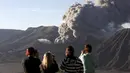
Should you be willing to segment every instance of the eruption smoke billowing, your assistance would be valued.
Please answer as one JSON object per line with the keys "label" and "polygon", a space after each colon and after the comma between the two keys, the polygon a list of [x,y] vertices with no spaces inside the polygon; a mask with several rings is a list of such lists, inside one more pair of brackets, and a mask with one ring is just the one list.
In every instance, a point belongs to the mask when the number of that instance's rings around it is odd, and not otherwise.
{"label": "eruption smoke billowing", "polygon": [[[98,38],[96,39],[100,39],[105,36],[109,36],[113,33],[117,31],[118,29],[122,28],[122,24],[128,22],[130,18],[130,1],[128,0],[96,0],[92,3],[90,2],[86,4],[82,5],[78,3],[72,5],[69,9],[65,14],[63,17],[63,22],[59,28],[59,38],[58,36],[55,40],[55,43],[61,43],[74,42],[76,40],[80,40],[81,42],[85,42],[84,41],[87,36],[92,36]],[[103,32],[101,31],[105,31],[105,33]],[[106,34],[111,33],[108,35]]]}

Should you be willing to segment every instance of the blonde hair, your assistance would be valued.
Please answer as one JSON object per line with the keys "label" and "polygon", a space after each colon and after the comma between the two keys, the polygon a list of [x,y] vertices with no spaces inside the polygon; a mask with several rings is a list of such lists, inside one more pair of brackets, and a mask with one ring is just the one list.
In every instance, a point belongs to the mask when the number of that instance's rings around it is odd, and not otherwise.
{"label": "blonde hair", "polygon": [[46,68],[50,67],[51,64],[52,66],[53,61],[53,57],[51,53],[49,52],[48,52],[44,54],[42,63],[43,67],[43,68],[47,69]]}

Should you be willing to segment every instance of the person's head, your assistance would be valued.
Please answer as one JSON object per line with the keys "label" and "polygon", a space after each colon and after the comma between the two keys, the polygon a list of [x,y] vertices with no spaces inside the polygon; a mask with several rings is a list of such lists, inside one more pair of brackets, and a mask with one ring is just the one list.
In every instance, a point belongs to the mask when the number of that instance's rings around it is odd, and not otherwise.
{"label": "person's head", "polygon": [[37,59],[39,57],[39,53],[38,50],[35,49],[34,54],[34,55]]}
{"label": "person's head", "polygon": [[91,53],[92,51],[92,46],[90,44],[86,44],[84,50],[86,53]]}
{"label": "person's head", "polygon": [[53,57],[51,53],[49,52],[48,52],[44,54],[42,64],[44,67],[45,68],[51,67],[50,66],[53,62]]}
{"label": "person's head", "polygon": [[68,46],[66,49],[65,55],[68,57],[70,57],[74,56],[74,48],[72,46]]}
{"label": "person's head", "polygon": [[30,48],[26,49],[26,56],[33,56],[35,51],[33,47],[28,47]]}

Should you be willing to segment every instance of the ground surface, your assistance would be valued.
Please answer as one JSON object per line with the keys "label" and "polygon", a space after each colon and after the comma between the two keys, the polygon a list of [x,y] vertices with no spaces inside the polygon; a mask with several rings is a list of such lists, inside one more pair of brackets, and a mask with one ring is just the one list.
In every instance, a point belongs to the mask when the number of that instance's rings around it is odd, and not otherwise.
{"label": "ground surface", "polygon": [[0,73],[22,73],[22,67],[20,63],[8,63],[4,64],[0,64]]}
{"label": "ground surface", "polygon": [[[21,63],[2,63],[4,64],[0,64],[0,73],[23,73],[23,71]],[[97,70],[96,73],[128,73],[130,72],[126,72],[114,71],[105,71]]]}

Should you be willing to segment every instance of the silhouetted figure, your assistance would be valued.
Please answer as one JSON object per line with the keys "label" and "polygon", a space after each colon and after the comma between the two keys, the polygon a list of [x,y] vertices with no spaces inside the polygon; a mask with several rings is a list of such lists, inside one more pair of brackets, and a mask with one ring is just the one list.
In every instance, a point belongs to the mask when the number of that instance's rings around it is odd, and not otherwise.
{"label": "silhouetted figure", "polygon": [[40,65],[41,63],[40,59],[36,58],[35,57],[34,52],[35,54],[35,51],[33,47],[31,47],[26,50],[26,54],[27,58],[23,60],[23,64],[24,72],[27,73],[41,73],[40,69]]}
{"label": "silhouetted figure", "polygon": [[66,49],[66,53],[65,51],[66,58],[62,61],[61,67],[60,65],[61,70],[65,71],[67,73],[83,73],[83,65],[81,61],[78,57],[74,56],[74,48],[72,46],[68,46]]}
{"label": "silhouetted figure", "polygon": [[85,45],[85,47],[83,51],[81,51],[81,54],[79,58],[80,58],[83,64],[84,68],[84,73],[95,73],[95,67],[96,67],[95,63],[91,54],[92,50],[92,46],[90,44],[86,44],[88,45]]}
{"label": "silhouetted figure", "polygon": [[42,64],[43,72],[46,73],[55,73],[59,71],[58,65],[55,59],[54,60],[54,55],[51,54],[51,52],[48,52],[44,54]]}

